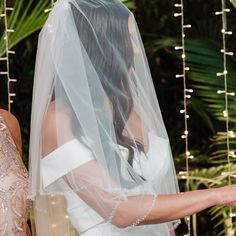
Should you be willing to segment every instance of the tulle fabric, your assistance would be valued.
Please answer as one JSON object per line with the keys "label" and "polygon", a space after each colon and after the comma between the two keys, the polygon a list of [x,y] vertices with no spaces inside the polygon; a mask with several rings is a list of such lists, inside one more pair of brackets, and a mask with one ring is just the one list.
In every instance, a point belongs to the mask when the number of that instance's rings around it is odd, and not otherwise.
{"label": "tulle fabric", "polygon": [[[140,35],[133,14],[118,0],[58,0],[40,34],[39,38],[33,96],[30,148],[30,182],[31,198],[34,202],[33,225],[35,235],[82,235],[87,236],[136,235],[168,235],[177,221],[162,224],[148,225],[140,225],[155,206],[159,194],[170,194],[178,192],[178,186],[168,138],[161,114]],[[130,214],[130,219],[125,227],[116,224],[115,219],[117,213]],[[127,209],[122,208],[123,204],[127,204]],[[145,197],[151,198],[148,202]],[[133,201],[135,197],[135,207]]]}

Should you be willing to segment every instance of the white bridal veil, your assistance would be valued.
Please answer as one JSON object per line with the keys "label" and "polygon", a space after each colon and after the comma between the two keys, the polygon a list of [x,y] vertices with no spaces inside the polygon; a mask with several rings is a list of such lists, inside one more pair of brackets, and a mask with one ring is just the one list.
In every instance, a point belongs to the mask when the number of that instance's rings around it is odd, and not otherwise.
{"label": "white bridal veil", "polygon": [[35,236],[70,236],[74,235],[89,236],[99,236],[128,235],[139,236],[168,235],[175,222],[145,225],[145,220],[154,207],[158,209],[158,194],[170,194],[178,192],[178,186],[167,134],[163,122],[140,35],[133,14],[119,0],[58,0],[40,34],[38,47],[34,86],[31,128],[30,151],[30,171],[31,197],[34,202],[33,215],[33,227]]}

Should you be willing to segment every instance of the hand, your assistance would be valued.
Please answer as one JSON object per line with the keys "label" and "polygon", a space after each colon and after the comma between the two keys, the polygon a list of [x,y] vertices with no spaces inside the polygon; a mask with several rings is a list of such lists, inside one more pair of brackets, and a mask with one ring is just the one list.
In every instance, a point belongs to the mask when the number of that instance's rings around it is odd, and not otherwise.
{"label": "hand", "polygon": [[226,186],[218,188],[219,189],[214,189],[215,193],[217,196],[217,201],[216,205],[228,205],[234,207],[236,207],[236,185],[229,185],[231,186]]}

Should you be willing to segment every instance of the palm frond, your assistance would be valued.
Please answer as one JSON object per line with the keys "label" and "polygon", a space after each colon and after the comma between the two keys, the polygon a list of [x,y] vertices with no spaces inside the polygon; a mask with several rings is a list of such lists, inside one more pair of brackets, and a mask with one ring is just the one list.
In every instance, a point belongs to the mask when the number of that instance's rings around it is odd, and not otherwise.
{"label": "palm frond", "polygon": [[[209,42],[196,40],[192,40],[187,42],[187,60],[188,64],[191,69],[187,77],[192,81],[191,84],[196,92],[196,96],[205,102],[206,109],[212,114],[214,118],[221,121],[225,120],[222,113],[225,109],[225,99],[224,94],[217,93],[218,90],[224,90],[224,82],[223,77],[217,77],[216,73],[223,71],[223,58],[220,52],[220,47]],[[231,93],[236,91],[236,79],[235,81],[236,73],[235,67],[236,63],[232,60],[228,60],[227,66],[228,74],[228,89]],[[235,98],[229,96],[228,99],[229,100],[230,122],[236,123],[236,107],[234,106]]]}
{"label": "palm frond", "polygon": [[236,8],[236,0],[230,0],[230,1],[235,8]]}
{"label": "palm frond", "polygon": [[[40,0],[35,3],[35,1],[31,0],[27,3],[26,7],[23,10],[22,8],[25,4],[25,0],[17,0],[14,5],[14,9],[8,17],[8,28],[11,29],[15,29],[14,33],[10,34],[9,35],[9,48],[11,48],[21,41],[22,40],[34,32],[40,29],[44,23],[47,17],[47,14],[43,11],[50,6],[50,1],[46,0]],[[5,52],[5,44],[4,35],[1,35],[0,40],[0,56],[2,56]],[[3,7],[1,4],[1,9],[3,9]]]}
{"label": "palm frond", "polygon": [[123,3],[131,10],[135,10],[136,4],[135,6],[135,1],[133,0],[122,0]]}
{"label": "palm frond", "polygon": [[[189,180],[190,188],[193,190],[201,188],[204,186],[206,188],[214,188],[227,185],[228,183],[228,179],[229,175],[234,176],[236,173],[236,164],[231,164],[230,167],[231,173],[228,172],[229,168],[228,164],[224,164],[224,165],[215,166],[210,168],[196,169],[190,172],[190,176]],[[223,225],[224,225],[224,229],[219,233],[219,235],[223,235],[227,232],[227,228],[225,224],[226,224],[229,217],[229,208],[227,207],[223,207],[215,206],[217,207],[210,208],[209,212],[211,216],[211,220],[217,222],[214,224],[214,228],[217,228]],[[234,223],[233,226],[236,230],[236,223]],[[197,223],[195,220],[194,223],[195,228]],[[235,179],[231,180],[234,184],[235,180]],[[181,180],[181,176],[179,176],[180,178]]]}

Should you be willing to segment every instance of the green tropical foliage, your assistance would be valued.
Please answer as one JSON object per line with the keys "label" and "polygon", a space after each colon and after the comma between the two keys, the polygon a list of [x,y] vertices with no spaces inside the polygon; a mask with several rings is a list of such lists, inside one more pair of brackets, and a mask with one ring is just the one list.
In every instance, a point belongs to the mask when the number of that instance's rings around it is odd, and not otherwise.
{"label": "green tropical foliage", "polygon": [[[51,6],[49,1],[39,0],[36,4],[34,0],[26,1],[22,0],[18,0],[13,3],[14,10],[9,13],[8,20],[8,29],[14,29],[14,33],[9,34],[9,47],[11,48],[31,34],[40,29],[47,18],[47,14],[43,11]],[[5,53],[5,45],[4,34],[1,34],[0,43],[0,57]],[[3,7],[4,1],[1,1],[0,10],[3,14]],[[5,28],[3,24],[1,24],[1,28]]]}
{"label": "green tropical foliage", "polygon": [[[228,170],[232,171],[232,175],[236,175],[236,159],[231,158],[231,165],[227,165],[227,159],[225,118],[222,113],[225,109],[224,94],[217,93],[218,90],[224,90],[224,82],[222,77],[217,77],[216,73],[222,71],[223,65],[222,49],[221,21],[220,17],[215,16],[215,11],[220,9],[221,1],[187,0],[185,4],[185,12],[186,22],[192,24],[192,28],[186,33],[186,44],[187,64],[191,69],[187,74],[188,87],[194,89],[194,94],[188,102],[188,107],[190,116],[189,123],[190,138],[189,143],[190,148],[195,157],[190,163],[190,186],[191,190],[206,188],[213,188],[228,184]],[[179,52],[174,50],[174,46],[180,44],[180,20],[173,17],[175,0],[124,0],[123,2],[133,11],[140,29],[145,46],[163,116],[169,135],[176,165],[178,171],[185,170],[184,144],[180,137],[183,131],[183,117],[178,113],[182,106],[182,81],[175,78],[175,74],[181,70],[181,60]],[[37,34],[48,16],[43,10],[50,8],[51,1],[47,0],[30,1],[20,0],[8,0],[9,5],[14,7],[14,11],[8,13],[8,28],[15,29],[15,33],[9,34],[10,47],[17,51],[16,56],[11,56],[11,75],[19,81],[13,88],[17,95],[13,108],[13,112],[19,119],[22,129],[24,160],[27,166],[30,116],[34,64],[37,42]],[[227,207],[216,207],[192,216],[192,232],[194,236],[199,235],[209,236],[220,235],[227,235],[227,227],[229,212]],[[236,60],[235,55],[227,58],[228,82],[228,88],[230,92],[236,92]],[[229,113],[230,129],[236,133],[236,114],[235,97],[229,95]],[[232,10],[228,17],[228,27],[236,33],[235,21],[236,17],[236,0],[229,0],[226,5]],[[0,106],[6,107],[5,79],[1,77],[0,84]],[[0,56],[5,54],[4,26],[3,21],[0,21]],[[227,49],[234,52],[236,48],[236,34],[227,37]],[[184,222],[177,231],[177,235],[183,235],[187,232]],[[230,140],[230,149],[236,152],[236,140],[233,136]],[[181,191],[185,189],[186,182],[179,174],[180,185]],[[3,12],[3,0],[0,4],[0,12]],[[1,63],[0,69],[4,67]]]}
{"label": "green tropical foliage", "polygon": [[[222,44],[222,40],[220,31],[222,22],[220,18],[217,19],[213,12],[220,10],[221,5],[202,1],[189,1],[189,5],[196,10],[190,14],[192,15],[185,14],[188,23],[192,24],[191,33],[187,34],[186,42],[187,64],[191,69],[187,74],[188,82],[188,88],[194,89],[194,94],[188,103],[188,107],[191,119],[189,122],[190,136],[190,144],[191,152],[195,154],[195,159],[190,161],[190,186],[192,190],[202,188],[217,187],[228,184],[228,176],[221,174],[232,170],[234,175],[235,167],[235,159],[231,158],[231,164],[230,169],[227,163],[227,154],[225,117],[222,115],[225,108],[225,94],[216,93],[219,90],[224,90],[224,81],[222,77],[217,77],[215,73],[223,71],[223,57],[221,52]],[[180,44],[179,38],[173,38],[171,33],[169,37],[150,37],[146,45],[149,54],[159,55],[164,51],[164,55],[174,56],[177,60],[174,65],[176,72],[182,68],[180,54],[173,50],[173,46]],[[229,216],[229,209],[225,207],[221,208],[213,208],[210,212],[210,216],[216,227],[215,232],[206,233],[203,235],[228,235],[227,230],[227,224]],[[236,62],[235,57],[228,57],[227,62],[228,92],[236,92]],[[228,96],[229,120],[229,130],[235,132],[236,126],[235,121],[236,117],[235,96]],[[235,52],[235,34],[226,40],[227,50]],[[176,162],[179,170],[184,170],[183,155],[181,151],[176,153]],[[202,222],[202,217],[197,220],[196,215],[192,217],[193,235],[197,235],[197,221]],[[233,19],[236,17],[235,10],[230,6],[232,15],[228,20],[228,25],[234,29]],[[236,142],[234,136],[230,140],[230,150],[235,152]],[[231,182],[235,182],[234,177]],[[182,176],[180,175],[180,181]],[[180,182],[185,183],[185,181]]]}
{"label": "green tropical foliage", "polygon": [[230,0],[230,1],[235,8],[236,8],[236,0]]}
{"label": "green tropical foliage", "polygon": [[[206,164],[210,167],[207,169],[196,169],[190,172],[190,181],[192,189],[195,189],[201,187],[217,187],[228,184],[228,174],[222,175],[222,173],[226,173],[230,170],[234,176],[235,172],[235,159],[231,158],[231,164],[230,169],[227,163],[227,160],[226,129],[225,123],[226,119],[223,115],[223,111],[225,110],[225,94],[216,93],[219,90],[224,90],[224,81],[222,77],[217,77],[215,73],[223,71],[223,57],[220,51],[222,47],[221,39],[214,30],[214,26],[205,24],[205,28],[210,27],[204,31],[208,33],[206,36],[187,40],[186,46],[187,54],[187,61],[188,65],[191,69],[188,74],[189,86],[195,90],[194,98],[189,101],[189,107],[194,114],[200,118],[211,131],[210,141],[207,153],[204,153],[208,156]],[[222,230],[218,232],[218,235],[229,235],[226,222],[227,224],[229,217],[229,210],[227,207],[221,208],[217,207],[210,210],[211,217],[213,221],[217,219],[215,227],[222,228]],[[235,57],[229,57],[227,60],[227,64],[228,92],[236,92],[236,62]],[[229,122],[229,129],[235,132],[236,126],[236,117],[235,96],[228,96]],[[235,36],[231,36],[231,40],[227,38],[227,49],[234,52],[235,46]],[[233,136],[230,140],[230,150],[235,152],[236,144],[235,139]],[[204,164],[204,158],[200,161]],[[209,36],[216,36],[213,38],[209,38]],[[232,182],[235,180],[232,177]],[[234,221],[234,228],[236,225]]]}

